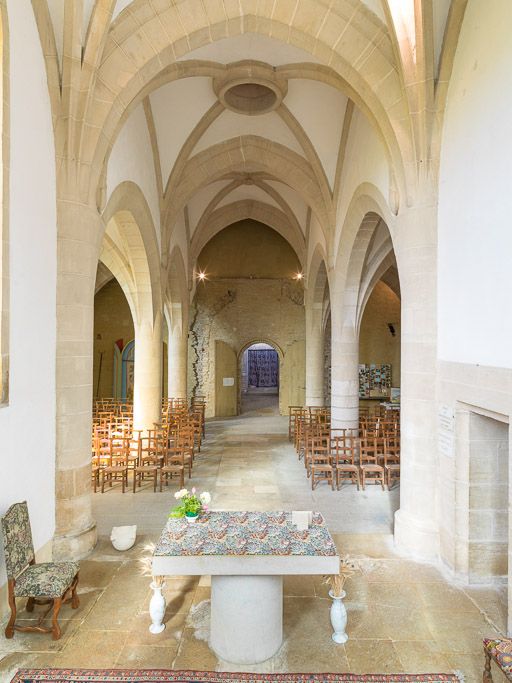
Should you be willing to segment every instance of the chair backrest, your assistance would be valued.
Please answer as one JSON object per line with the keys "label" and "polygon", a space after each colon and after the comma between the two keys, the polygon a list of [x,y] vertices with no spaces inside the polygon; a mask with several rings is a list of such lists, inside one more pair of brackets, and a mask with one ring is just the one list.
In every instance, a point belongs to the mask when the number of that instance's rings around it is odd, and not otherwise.
{"label": "chair backrest", "polygon": [[27,502],[25,501],[12,505],[1,519],[3,541],[7,575],[9,579],[16,578],[35,558]]}

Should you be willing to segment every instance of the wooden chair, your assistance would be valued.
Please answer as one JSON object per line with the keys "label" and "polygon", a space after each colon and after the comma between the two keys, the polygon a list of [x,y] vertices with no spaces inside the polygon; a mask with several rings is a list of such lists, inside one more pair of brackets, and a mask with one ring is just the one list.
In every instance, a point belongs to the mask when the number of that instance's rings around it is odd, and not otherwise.
{"label": "wooden chair", "polygon": [[356,455],[357,438],[350,433],[331,438],[331,446],[332,462],[336,476],[336,489],[339,490],[340,484],[343,480],[348,480],[353,484],[357,484],[357,491],[360,487],[359,469],[355,461]]}
{"label": "wooden chair", "polygon": [[295,426],[297,415],[303,410],[301,406],[289,406],[289,416],[288,437],[290,442],[294,441],[295,430]]}
{"label": "wooden chair", "polygon": [[105,483],[112,487],[114,481],[121,480],[122,494],[126,490],[128,479],[128,444],[126,439],[119,440],[112,438],[110,441],[110,449],[108,458],[105,465],[100,467],[101,493],[104,493]]}
{"label": "wooden chair", "polygon": [[319,481],[327,480],[331,487],[334,491],[334,472],[331,459],[329,439],[322,436],[316,436],[311,439],[310,463],[309,468],[311,476],[312,490],[314,490]]}
{"label": "wooden chair", "polygon": [[[79,605],[79,599],[76,593],[79,577],[79,566],[76,562],[36,563],[27,503],[23,502],[12,505],[1,519],[2,532],[8,583],[8,599],[11,615],[5,630],[5,638],[12,638],[15,631],[51,633],[54,640],[59,640],[61,631],[58,621],[59,612],[63,603],[71,599],[71,605],[75,610]],[[16,601],[17,597],[28,598],[26,608],[28,612],[32,612],[36,604],[49,605],[35,626],[20,626],[16,624]],[[43,627],[43,621],[53,607],[52,627]]]}
{"label": "wooden chair", "polygon": [[380,483],[383,490],[385,485],[384,476],[384,469],[383,465],[378,464],[378,460],[379,450],[376,441],[376,437],[371,438],[365,437],[360,440],[360,463],[361,481],[362,489],[365,490],[365,485],[367,480],[376,483]]}
{"label": "wooden chair", "polygon": [[153,491],[156,492],[157,485],[158,473],[163,455],[159,450],[157,439],[154,435],[151,429],[149,436],[140,438],[139,453],[139,460],[133,470],[133,493],[135,493],[137,486],[140,488],[144,479],[148,476],[153,479]]}
{"label": "wooden chair", "polygon": [[159,471],[160,473],[160,492],[162,492],[163,483],[165,479],[165,485],[168,486],[169,482],[169,478],[171,478],[175,475],[179,476],[180,482],[180,488],[184,488],[185,476],[184,478],[185,462],[183,449],[174,444],[167,447],[164,456],[164,461],[162,466]]}
{"label": "wooden chair", "polygon": [[385,480],[389,491],[392,488],[394,481],[399,481],[400,477],[400,438],[397,436],[390,436],[385,439],[384,446],[384,458]]}
{"label": "wooden chair", "polygon": [[194,456],[195,440],[194,427],[188,425],[180,427],[177,437],[179,447],[183,450],[184,464],[188,471],[188,477],[191,478]]}

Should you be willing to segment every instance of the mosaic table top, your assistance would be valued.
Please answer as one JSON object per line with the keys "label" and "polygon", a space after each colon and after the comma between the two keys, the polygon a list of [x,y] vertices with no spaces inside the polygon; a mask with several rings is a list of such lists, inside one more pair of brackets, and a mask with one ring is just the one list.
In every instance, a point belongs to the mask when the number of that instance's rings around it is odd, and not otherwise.
{"label": "mosaic table top", "polygon": [[190,524],[184,519],[169,519],[162,533],[154,552],[154,556],[300,556],[313,557],[336,556],[337,552],[332,538],[320,513],[313,513],[312,524],[308,530],[300,531],[291,523],[291,512],[220,512],[212,511],[200,515],[196,523]]}

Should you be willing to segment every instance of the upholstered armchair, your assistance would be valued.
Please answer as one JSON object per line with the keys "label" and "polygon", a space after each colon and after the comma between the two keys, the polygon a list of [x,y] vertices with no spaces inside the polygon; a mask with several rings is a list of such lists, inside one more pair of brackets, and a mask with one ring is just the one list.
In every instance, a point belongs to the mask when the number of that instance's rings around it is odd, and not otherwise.
{"label": "upholstered armchair", "polygon": [[494,662],[508,680],[512,680],[512,638],[502,638],[500,639],[484,639],[483,642],[485,658],[485,666],[483,674],[483,683],[493,683],[491,668],[491,663]]}
{"label": "upholstered armchair", "polygon": [[[47,633],[51,632],[54,640],[58,640],[62,634],[58,621],[59,612],[63,603],[71,600],[72,607],[76,609],[79,605],[79,599],[76,593],[79,575],[79,566],[76,562],[35,563],[35,557],[27,502],[13,504],[1,519],[2,532],[8,583],[8,598],[11,615],[5,630],[5,638],[12,638],[15,630],[22,632],[33,631]],[[35,605],[50,605],[34,626],[16,626],[16,598],[28,598],[26,608],[28,612],[32,612]],[[53,607],[52,627],[45,627],[42,623]]]}

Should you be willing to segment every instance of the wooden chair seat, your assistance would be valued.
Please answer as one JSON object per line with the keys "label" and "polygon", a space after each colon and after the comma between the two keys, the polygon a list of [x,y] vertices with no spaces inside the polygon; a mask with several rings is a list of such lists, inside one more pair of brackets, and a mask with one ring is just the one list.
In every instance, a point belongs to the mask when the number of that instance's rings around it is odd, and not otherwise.
{"label": "wooden chair seat", "polygon": [[365,490],[365,485],[368,480],[374,483],[380,483],[383,490],[385,486],[384,475],[384,467],[380,465],[374,464],[362,464],[360,467],[361,477],[361,481],[362,489]]}
{"label": "wooden chair seat", "polygon": [[180,488],[184,488],[185,482],[184,469],[183,465],[176,464],[174,465],[164,465],[160,470],[160,492],[162,492],[163,481],[165,480],[166,485],[168,485],[169,477],[173,477],[174,475],[178,475],[180,479]]}
{"label": "wooden chair seat", "polygon": [[330,484],[332,489],[334,490],[334,470],[331,464],[327,462],[320,462],[313,460],[310,466],[310,470],[312,486],[312,490],[314,490],[319,482],[325,480]]}
{"label": "wooden chair seat", "polygon": [[122,493],[124,493],[128,482],[128,466],[125,464],[116,464],[100,468],[101,488],[101,493],[104,493],[105,483],[108,483],[111,488],[114,480],[115,482],[120,476],[122,488]]}
{"label": "wooden chair seat", "polygon": [[133,471],[133,493],[135,493],[137,485],[141,488],[142,482],[146,474],[152,476],[153,480],[153,491],[156,492],[157,484],[157,480],[159,467],[155,464],[136,465]]}
{"label": "wooden chair seat", "polygon": [[391,489],[394,480],[399,480],[400,476],[400,464],[391,463],[385,465],[386,483],[389,489]]}
{"label": "wooden chair seat", "polygon": [[357,485],[357,489],[359,490],[360,484],[359,470],[358,466],[354,464],[345,463],[341,463],[336,466],[336,487],[339,491],[340,482],[344,480],[349,480]]}

